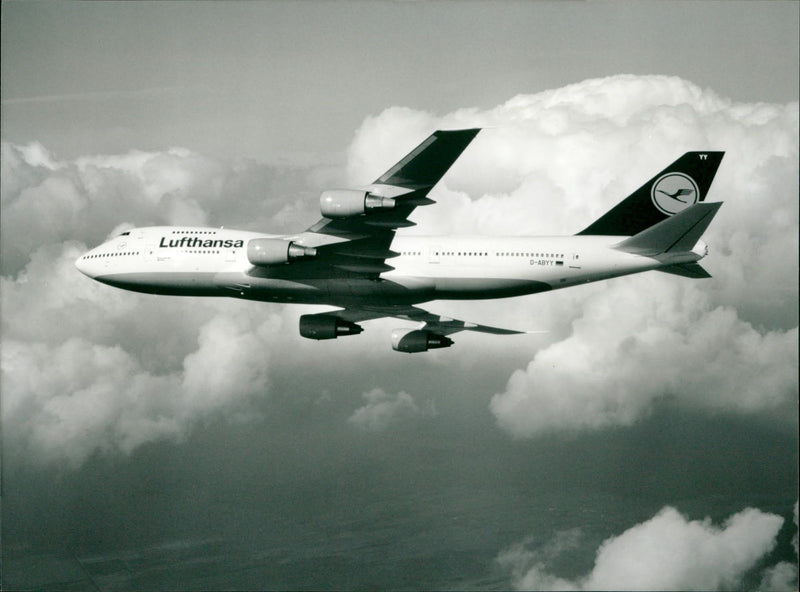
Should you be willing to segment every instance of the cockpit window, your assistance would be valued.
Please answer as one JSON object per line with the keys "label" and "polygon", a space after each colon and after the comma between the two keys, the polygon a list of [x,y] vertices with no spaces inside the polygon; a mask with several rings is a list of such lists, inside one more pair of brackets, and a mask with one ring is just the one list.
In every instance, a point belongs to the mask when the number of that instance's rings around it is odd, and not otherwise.
{"label": "cockpit window", "polygon": [[128,236],[130,233],[130,231],[127,231],[122,233],[118,236]]}

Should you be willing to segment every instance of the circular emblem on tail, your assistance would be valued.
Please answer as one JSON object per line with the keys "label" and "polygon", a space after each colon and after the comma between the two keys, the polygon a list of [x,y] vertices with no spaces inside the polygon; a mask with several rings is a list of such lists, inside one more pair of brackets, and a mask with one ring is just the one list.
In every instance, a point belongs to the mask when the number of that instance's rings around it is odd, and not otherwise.
{"label": "circular emblem on tail", "polygon": [[658,210],[669,216],[673,215],[696,203],[700,197],[697,185],[693,179],[685,174],[677,172],[672,172],[663,175],[656,180],[651,189],[651,200]]}

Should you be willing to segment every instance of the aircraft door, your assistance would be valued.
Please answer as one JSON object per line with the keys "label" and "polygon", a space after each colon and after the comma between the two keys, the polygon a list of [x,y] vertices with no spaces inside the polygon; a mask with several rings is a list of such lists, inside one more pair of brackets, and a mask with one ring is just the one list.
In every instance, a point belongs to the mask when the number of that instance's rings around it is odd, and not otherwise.
{"label": "aircraft door", "polygon": [[146,243],[143,252],[143,258],[145,262],[151,262],[155,260],[155,255],[156,247],[155,243]]}
{"label": "aircraft door", "polygon": [[440,264],[440,245],[431,245],[429,248],[429,263],[434,264]]}

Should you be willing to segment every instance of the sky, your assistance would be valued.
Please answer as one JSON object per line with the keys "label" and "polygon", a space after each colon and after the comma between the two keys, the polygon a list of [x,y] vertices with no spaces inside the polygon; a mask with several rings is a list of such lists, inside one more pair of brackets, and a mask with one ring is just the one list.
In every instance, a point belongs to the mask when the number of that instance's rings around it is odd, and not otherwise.
{"label": "sky", "polygon": [[[63,587],[102,589],[404,588],[529,589],[797,589],[798,440],[798,4],[789,2],[609,3],[384,2],[106,3],[2,2],[0,292],[2,299],[2,581],[4,588]],[[370,321],[360,336],[314,343],[297,335],[297,318],[316,307],[132,294],[90,281],[72,266],[78,255],[127,227],[162,224],[222,226],[287,234],[315,223],[321,190],[369,183],[435,130],[485,127],[432,193],[438,204],[415,211],[413,234],[551,235],[576,233],[688,149],[726,151],[708,200],[725,202],[706,234],[710,279],[696,281],[655,272],[539,295],[498,301],[429,303],[430,311],[491,325],[543,330],[544,334],[510,337],[458,334],[453,348],[406,357],[391,350],[388,335],[401,321]]]}

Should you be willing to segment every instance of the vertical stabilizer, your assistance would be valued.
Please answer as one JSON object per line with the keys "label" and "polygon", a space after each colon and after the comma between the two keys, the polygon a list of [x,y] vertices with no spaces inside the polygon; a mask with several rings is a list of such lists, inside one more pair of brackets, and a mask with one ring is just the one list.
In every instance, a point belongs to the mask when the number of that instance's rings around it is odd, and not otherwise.
{"label": "vertical stabilizer", "polygon": [[679,213],[693,205],[704,201],[724,154],[720,151],[706,151],[686,153],[604,215],[578,234],[583,235],[607,235],[632,236]]}

